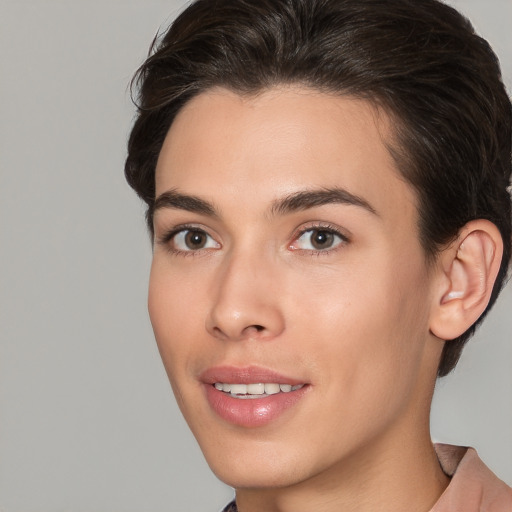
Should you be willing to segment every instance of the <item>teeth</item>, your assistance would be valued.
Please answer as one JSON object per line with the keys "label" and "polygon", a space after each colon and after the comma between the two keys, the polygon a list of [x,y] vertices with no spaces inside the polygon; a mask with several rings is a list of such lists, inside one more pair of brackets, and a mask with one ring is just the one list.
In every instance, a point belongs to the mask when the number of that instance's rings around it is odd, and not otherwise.
{"label": "teeth", "polygon": [[270,383],[266,383],[265,386],[265,393],[271,395],[271,394],[275,394],[280,392],[280,385],[278,384]]}
{"label": "teeth", "polygon": [[253,383],[249,384],[227,383],[221,383],[217,382],[213,384],[217,390],[229,393],[231,396],[239,398],[256,398],[259,396],[276,394],[280,392],[286,393],[300,389],[305,385],[303,384],[296,385],[272,383]]}
{"label": "teeth", "polygon": [[231,384],[230,387],[230,392],[233,394],[238,394],[240,395],[247,394],[247,385],[245,384]]}
{"label": "teeth", "polygon": [[259,384],[248,384],[247,387],[247,392],[248,394],[257,395],[261,395],[265,393],[265,384],[261,383],[257,383]]}

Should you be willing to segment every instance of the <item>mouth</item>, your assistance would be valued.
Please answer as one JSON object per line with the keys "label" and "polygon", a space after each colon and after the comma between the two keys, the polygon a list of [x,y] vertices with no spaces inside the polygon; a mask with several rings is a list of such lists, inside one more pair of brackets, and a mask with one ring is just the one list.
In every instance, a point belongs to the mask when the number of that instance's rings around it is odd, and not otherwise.
{"label": "mouth", "polygon": [[289,393],[303,388],[305,384],[300,384],[294,385],[290,384],[270,383],[251,383],[247,384],[241,383],[227,383],[215,382],[213,385],[215,389],[224,393],[233,398],[242,399],[254,399],[263,398],[281,393]]}
{"label": "mouth", "polygon": [[213,413],[219,418],[233,425],[248,428],[261,427],[294,413],[309,393],[311,385],[302,379],[286,376],[269,369],[253,366],[243,368],[230,366],[222,366],[209,369],[199,376],[205,388],[205,397]]}

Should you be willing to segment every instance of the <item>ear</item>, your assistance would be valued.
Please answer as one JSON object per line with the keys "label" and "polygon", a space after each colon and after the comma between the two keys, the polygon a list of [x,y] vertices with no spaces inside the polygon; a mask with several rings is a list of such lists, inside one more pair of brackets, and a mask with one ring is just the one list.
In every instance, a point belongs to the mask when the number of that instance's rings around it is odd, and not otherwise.
{"label": "ear", "polygon": [[430,331],[437,337],[444,340],[450,340],[456,338],[462,334],[475,323],[487,307],[500,266],[503,252],[503,242],[499,231],[495,225],[486,220],[480,219],[469,222],[462,228],[455,242],[441,252],[438,258],[437,272],[439,277],[434,296],[434,302],[430,320]]}

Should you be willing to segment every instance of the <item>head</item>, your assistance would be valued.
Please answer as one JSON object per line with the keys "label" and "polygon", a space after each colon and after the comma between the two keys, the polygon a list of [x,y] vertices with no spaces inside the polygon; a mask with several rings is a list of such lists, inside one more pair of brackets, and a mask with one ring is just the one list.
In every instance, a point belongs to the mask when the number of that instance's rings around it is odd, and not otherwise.
{"label": "head", "polygon": [[177,114],[192,98],[219,86],[243,96],[254,95],[280,85],[297,85],[321,92],[364,100],[389,117],[391,130],[385,143],[402,178],[416,193],[419,237],[428,263],[435,261],[439,253],[453,242],[467,223],[476,219],[485,219],[497,226],[503,241],[503,257],[488,305],[477,321],[463,333],[445,344],[438,371],[440,377],[453,369],[465,344],[496,299],[504,283],[511,254],[511,208],[509,191],[511,168],[511,105],[501,80],[498,61],[487,42],[475,34],[469,22],[453,9],[437,1],[396,0],[384,3],[377,0],[350,1],[336,0],[264,0],[257,2],[238,0],[196,1],[180,15],[164,35],[154,42],[151,54],[136,76],[139,112],[130,137],[125,171],[129,183],[146,203],[148,226],[152,234],[155,197],[155,170],[164,140]]}
{"label": "head", "polygon": [[357,467],[367,474],[377,456],[386,463],[397,458],[393,445],[413,454],[419,437],[428,438],[428,412],[436,376],[451,371],[467,338],[497,297],[506,275],[511,243],[510,178],[511,108],[494,54],[460,14],[438,1],[379,0],[202,0],[192,3],[157,42],[137,76],[139,112],[130,137],[126,171],[127,180],[147,204],[148,225],[155,243],[148,304],[157,342],[180,407],[217,476],[236,488],[284,487],[307,481],[317,493],[323,490],[316,477],[335,467],[349,481]]}

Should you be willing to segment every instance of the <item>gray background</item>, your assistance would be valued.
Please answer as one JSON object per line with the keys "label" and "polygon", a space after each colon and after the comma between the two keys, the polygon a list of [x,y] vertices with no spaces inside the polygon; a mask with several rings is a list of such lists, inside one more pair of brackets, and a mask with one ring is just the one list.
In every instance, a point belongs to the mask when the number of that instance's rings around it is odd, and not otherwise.
{"label": "gray background", "polygon": [[[0,0],[0,221],[1,225],[0,482],[0,508],[3,512],[126,511],[216,511],[233,493],[211,475],[177,410],[153,340],[146,310],[146,289],[151,254],[140,203],[125,184],[122,172],[126,139],[134,112],[126,88],[132,73],[142,61],[154,33],[176,15],[184,2],[156,0]],[[493,313],[467,349],[455,373],[439,383],[433,410],[433,430],[435,439],[477,446],[483,459],[504,479],[512,484],[512,289],[510,283]],[[499,53],[509,90],[512,83],[512,0],[454,0]]]}

